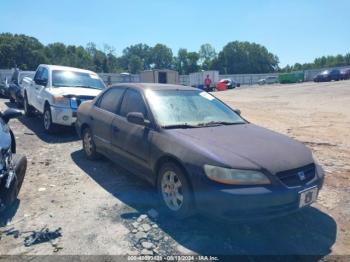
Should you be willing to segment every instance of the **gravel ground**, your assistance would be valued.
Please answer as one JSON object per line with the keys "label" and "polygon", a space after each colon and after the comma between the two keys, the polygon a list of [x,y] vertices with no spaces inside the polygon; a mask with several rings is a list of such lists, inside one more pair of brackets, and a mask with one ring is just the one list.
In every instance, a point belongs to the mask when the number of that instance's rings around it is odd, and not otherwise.
{"label": "gravel ground", "polygon": [[[51,136],[44,133],[40,117],[28,119],[23,117],[10,123],[17,139],[18,152],[26,155],[28,159],[28,169],[17,205],[1,220],[0,233],[13,228],[22,232],[41,229],[45,226],[52,230],[62,227],[62,237],[54,240],[58,251],[48,242],[26,247],[22,244],[27,232],[18,236],[4,233],[0,234],[0,254],[61,255],[114,255],[159,254],[163,255],[186,254],[205,254],[209,255],[238,254],[283,254],[316,255],[320,258],[330,254],[339,255],[350,254],[350,105],[350,81],[333,83],[282,85],[245,88],[215,93],[215,95],[233,107],[240,108],[243,116],[252,122],[282,133],[301,141],[311,148],[319,162],[325,167],[327,174],[325,185],[317,203],[302,212],[293,215],[254,225],[235,224],[231,225],[201,217],[194,217],[184,221],[166,220],[154,210],[156,199],[153,188],[123,169],[104,159],[95,162],[86,160],[81,149],[81,143],[72,128],[63,129],[58,135]],[[1,98],[0,105],[1,110],[14,106]]]}

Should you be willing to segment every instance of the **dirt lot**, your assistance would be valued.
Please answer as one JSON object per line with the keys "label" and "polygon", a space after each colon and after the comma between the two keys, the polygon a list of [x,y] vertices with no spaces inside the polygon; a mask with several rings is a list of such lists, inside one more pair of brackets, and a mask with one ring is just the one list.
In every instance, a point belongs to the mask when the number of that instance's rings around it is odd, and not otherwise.
{"label": "dirt lot", "polygon": [[[106,160],[94,162],[85,159],[81,150],[81,143],[72,129],[63,130],[58,136],[47,136],[43,131],[40,118],[21,118],[10,123],[17,138],[18,151],[28,157],[28,171],[19,197],[20,201],[2,221],[0,232],[13,228],[20,231],[38,230],[46,225],[53,230],[61,227],[63,236],[53,242],[62,248],[56,254],[91,254],[102,255],[150,253],[157,254],[207,254],[211,255],[234,254],[313,254],[321,257],[331,254],[350,254],[350,81],[333,83],[310,83],[291,85],[243,88],[214,94],[228,104],[241,110],[244,117],[254,123],[282,133],[301,141],[311,148],[319,162],[323,165],[327,173],[325,185],[316,204],[300,213],[255,225],[230,225],[200,217],[194,217],[183,222],[166,220],[161,217],[156,218],[139,216],[152,209],[155,198],[153,189],[145,183],[126,171]],[[28,247],[23,246],[24,233],[17,238],[3,233],[0,240],[0,254],[55,254],[53,248],[48,242]],[[1,110],[12,105],[2,98],[0,104]],[[142,239],[149,243],[141,245]]]}

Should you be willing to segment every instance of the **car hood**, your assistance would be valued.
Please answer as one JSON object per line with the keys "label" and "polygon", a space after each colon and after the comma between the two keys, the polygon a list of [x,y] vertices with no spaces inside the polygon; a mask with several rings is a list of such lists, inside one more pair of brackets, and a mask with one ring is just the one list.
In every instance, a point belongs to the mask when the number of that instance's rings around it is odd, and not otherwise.
{"label": "car hood", "polygon": [[184,129],[178,129],[170,130],[177,138],[182,140],[187,143],[194,145],[205,153],[215,156],[215,160],[219,159],[222,164],[235,168],[241,167],[254,169],[259,168],[267,170],[273,174],[278,172],[301,167],[314,162],[311,151],[301,143],[284,135],[272,131],[252,124],[240,124],[235,125],[211,127]]}
{"label": "car hood", "polygon": [[83,96],[91,96],[96,97],[102,90],[95,89],[91,88],[70,87],[60,87],[56,88],[51,88],[51,93],[55,95],[64,95]]}

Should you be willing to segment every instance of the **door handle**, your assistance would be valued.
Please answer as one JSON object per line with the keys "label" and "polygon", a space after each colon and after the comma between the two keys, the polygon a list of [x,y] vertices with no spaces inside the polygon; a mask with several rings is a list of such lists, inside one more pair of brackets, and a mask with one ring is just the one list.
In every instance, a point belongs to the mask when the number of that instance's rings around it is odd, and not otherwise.
{"label": "door handle", "polygon": [[113,133],[118,133],[120,130],[118,127],[114,126],[112,127]]}

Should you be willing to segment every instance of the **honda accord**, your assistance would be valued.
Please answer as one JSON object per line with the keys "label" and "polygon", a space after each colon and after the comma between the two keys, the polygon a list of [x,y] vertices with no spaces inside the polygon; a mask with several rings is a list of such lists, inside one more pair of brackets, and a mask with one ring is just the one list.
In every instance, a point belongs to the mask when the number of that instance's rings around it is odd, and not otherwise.
{"label": "honda accord", "polygon": [[120,84],[108,88],[93,100],[81,104],[78,110],[76,128],[83,141],[83,149],[88,159],[96,159],[99,155],[103,155],[151,183],[157,188],[164,211],[176,217],[184,217],[199,212],[231,220],[264,219],[283,215],[303,209],[315,201],[324,181],[324,171],[315,161],[310,150],[301,143],[286,136],[253,124],[241,117],[239,109],[232,109],[209,93],[190,87],[175,85],[145,84]]}

